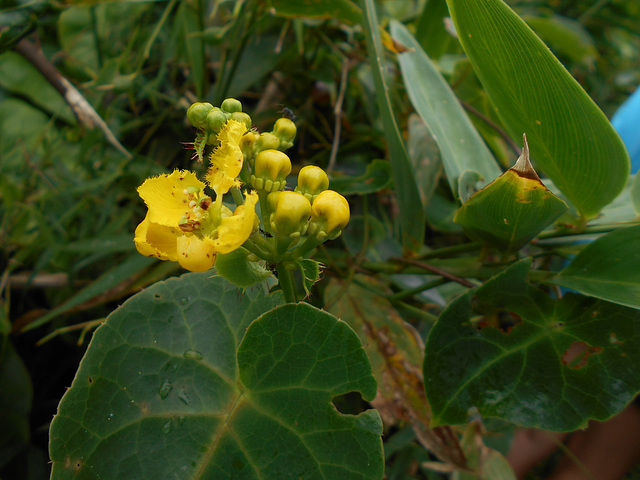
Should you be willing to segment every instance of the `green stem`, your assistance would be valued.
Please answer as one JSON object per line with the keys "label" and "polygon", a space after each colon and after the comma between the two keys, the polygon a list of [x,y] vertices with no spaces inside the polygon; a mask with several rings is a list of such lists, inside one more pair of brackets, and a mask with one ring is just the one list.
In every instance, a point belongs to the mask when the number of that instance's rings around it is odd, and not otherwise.
{"label": "green stem", "polygon": [[387,297],[388,300],[393,301],[398,301],[410,297],[414,295],[449,282],[450,281],[444,278],[440,278],[433,281],[427,282],[423,284],[413,288],[401,291],[393,295]]}
{"label": "green stem", "polygon": [[404,302],[400,301],[394,301],[390,303],[396,307],[406,309],[414,315],[426,321],[430,324],[434,324],[438,318],[437,316]]}
{"label": "green stem", "polygon": [[269,221],[270,214],[268,206],[267,201],[268,192],[261,190],[257,191],[259,198],[259,202],[262,219],[262,223],[263,227],[266,232],[272,233],[271,228]]}
{"label": "green stem", "polygon": [[266,261],[271,261],[272,255],[268,252],[264,250],[257,245],[250,238],[244,242],[242,246],[260,258]]}
{"label": "green stem", "polygon": [[282,258],[286,254],[288,249],[292,242],[292,240],[288,237],[279,235],[275,234],[276,242],[276,253],[278,257]]}
{"label": "green stem", "polygon": [[304,257],[305,255],[309,253],[324,242],[318,241],[315,236],[309,236],[304,242],[291,253],[291,256],[294,258]]}
{"label": "green stem", "polygon": [[240,190],[237,186],[233,186],[230,190],[233,198],[237,206],[243,205],[244,203],[244,199]]}
{"label": "green stem", "polygon": [[476,243],[468,243],[466,244],[440,248],[432,250],[424,254],[417,257],[418,259],[423,260],[435,258],[444,258],[450,256],[454,256],[460,253],[465,253],[477,250],[481,248],[480,244]]}
{"label": "green stem", "polygon": [[259,232],[255,232],[250,236],[250,240],[256,245],[263,250],[270,255],[269,261],[273,261],[273,256],[275,252],[274,247],[272,242],[262,236]]}
{"label": "green stem", "polygon": [[287,303],[297,303],[297,298],[293,278],[293,272],[285,267],[283,263],[279,263],[276,267],[279,283]]}

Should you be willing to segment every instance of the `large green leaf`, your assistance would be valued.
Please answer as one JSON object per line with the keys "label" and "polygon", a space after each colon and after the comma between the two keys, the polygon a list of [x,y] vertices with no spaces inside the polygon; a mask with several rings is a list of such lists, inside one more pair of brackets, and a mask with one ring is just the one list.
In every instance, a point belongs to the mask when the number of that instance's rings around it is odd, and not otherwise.
{"label": "large green leaf", "polygon": [[363,8],[364,27],[367,39],[367,49],[376,89],[376,99],[382,121],[385,137],[389,151],[392,172],[399,209],[398,220],[400,226],[404,250],[417,251],[423,246],[425,227],[425,217],[416,180],[416,175],[395,117],[390,94],[391,90],[385,78],[384,51],[377,17],[375,4],[373,0],[362,0]]}
{"label": "large green leaf", "polygon": [[399,54],[399,61],[406,89],[413,106],[425,122],[439,147],[448,181],[454,196],[459,197],[459,179],[467,172],[473,172],[480,177],[479,187],[487,185],[502,173],[491,153],[464,111],[455,95],[436,67],[425,53],[406,27],[394,20],[391,25],[391,35],[409,50]]}
{"label": "large green leaf", "polygon": [[526,132],[535,166],[549,177],[586,218],[595,217],[602,207],[613,200],[625,186],[630,168],[628,155],[621,140],[605,116],[585,92],[528,26],[501,0],[447,0],[460,40],[490,98],[512,137],[519,138]]}
{"label": "large green leaf", "polygon": [[553,283],[576,290],[584,294],[634,308],[640,309],[640,225],[617,230],[602,237],[590,244],[565,268],[555,277],[551,279]]}
{"label": "large green leaf", "polygon": [[97,330],[69,391],[65,394],[51,428],[50,454],[53,461],[53,478],[182,479],[376,479],[382,477],[381,424],[377,411],[367,411],[359,415],[342,415],[332,406],[332,397],[359,390],[366,400],[375,397],[376,384],[363,348],[351,328],[331,315],[304,304],[274,307],[283,301],[280,295],[268,295],[258,288],[242,292],[208,271],[175,278],[157,284],[126,302]]}
{"label": "large green leaf", "polygon": [[560,301],[553,299],[525,280],[532,260],[525,259],[454,301],[442,314],[428,336],[424,366],[425,387],[436,424],[460,424],[466,422],[469,408],[475,406],[483,416],[503,418],[520,425],[563,431],[585,427],[588,419],[604,420],[621,410],[640,389],[640,311],[568,292]]}

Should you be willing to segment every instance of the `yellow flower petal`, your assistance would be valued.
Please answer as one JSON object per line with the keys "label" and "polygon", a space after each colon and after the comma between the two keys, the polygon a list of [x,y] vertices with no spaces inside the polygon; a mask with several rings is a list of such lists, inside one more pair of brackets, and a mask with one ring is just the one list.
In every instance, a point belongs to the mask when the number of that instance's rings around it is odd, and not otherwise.
{"label": "yellow flower petal", "polygon": [[177,228],[167,227],[150,222],[148,214],[143,221],[136,227],[134,242],[139,253],[143,255],[159,258],[161,260],[178,261],[176,245],[177,238],[184,234]]}
{"label": "yellow flower petal", "polygon": [[140,196],[148,207],[149,211],[147,215],[150,222],[168,227],[177,227],[179,221],[188,209],[188,200],[183,191],[188,187],[196,187],[200,189],[204,188],[205,184],[199,180],[193,172],[180,170],[176,170],[170,175],[165,174],[154,177],[148,178],[137,190]]}
{"label": "yellow flower petal", "polygon": [[177,259],[180,265],[184,268],[191,271],[198,272],[207,271],[214,265],[216,257],[215,249],[211,238],[207,236],[200,238],[194,235],[184,235],[177,238]]}
{"label": "yellow flower petal", "polygon": [[239,247],[248,239],[252,232],[254,227],[254,221],[256,217],[255,206],[258,200],[258,195],[254,192],[246,195],[245,203],[237,207],[233,215],[228,217],[223,217],[220,225],[217,230],[217,237],[214,241],[215,248],[218,253],[230,253]]}
{"label": "yellow flower petal", "polygon": [[218,196],[223,195],[229,191],[232,186],[239,186],[240,182],[236,180],[243,166],[243,154],[239,145],[241,139],[247,128],[245,124],[234,120],[229,120],[218,134],[217,138],[221,144],[212,152],[210,159],[211,165],[207,174],[206,179]]}

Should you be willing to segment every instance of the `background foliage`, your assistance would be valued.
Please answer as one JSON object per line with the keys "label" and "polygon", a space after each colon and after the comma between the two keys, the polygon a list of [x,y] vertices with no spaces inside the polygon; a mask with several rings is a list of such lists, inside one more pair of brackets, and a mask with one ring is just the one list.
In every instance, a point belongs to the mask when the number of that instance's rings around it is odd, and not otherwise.
{"label": "background foliage", "polygon": [[[316,163],[332,173],[332,188],[350,197],[353,219],[341,238],[319,250],[315,258],[325,264],[324,280],[314,287],[310,302],[350,321],[365,343],[380,390],[373,404],[384,419],[386,470],[389,479],[440,478],[423,464],[431,459],[420,443],[455,465],[455,452],[447,452],[415,424],[429,425],[424,398],[411,396],[421,389],[421,347],[435,320],[456,295],[468,291],[470,279],[487,279],[502,268],[477,262],[480,246],[471,242],[453,220],[459,198],[466,199],[478,179],[462,165],[456,171],[413,110],[424,116],[414,98],[419,87],[398,60],[387,34],[376,29],[375,18],[403,43],[400,21],[427,52],[455,96],[459,98],[496,161],[486,171],[497,173],[515,163],[514,141],[501,133],[510,126],[503,125],[458,41],[443,28],[442,18],[449,15],[445,1],[369,2],[228,1],[108,2],[22,2],[13,0],[0,9],[0,215],[1,312],[0,417],[0,474],[4,479],[48,478],[48,426],[66,387],[70,385],[93,328],[130,295],[157,281],[181,273],[176,266],[141,257],[133,247],[132,232],[145,213],[135,189],[149,175],[196,166],[184,144],[194,137],[184,118],[189,104],[202,99],[218,105],[228,95],[240,98],[260,130],[266,130],[283,113],[295,115],[299,134],[291,156],[297,167]],[[635,1],[517,0],[507,2],[532,27],[609,118],[640,81],[640,5]],[[41,47],[44,54],[94,108],[121,146],[109,140],[104,130],[81,123],[49,81],[17,51],[22,40]],[[625,318],[636,315],[635,307],[614,283],[603,290],[578,272],[582,255],[552,282],[629,307],[618,313]],[[543,270],[561,271],[560,257],[578,253],[585,245],[554,242],[554,233],[542,234],[539,255]],[[587,228],[588,239],[611,230],[613,222],[634,220],[637,214],[628,198],[612,205]],[[512,427],[500,423],[495,445],[503,450]],[[621,241],[634,254],[632,235],[621,230],[607,242]],[[344,410],[362,410],[362,398],[342,398]],[[596,242],[585,248],[605,253],[615,247]],[[433,334],[444,335],[453,326],[443,322]],[[598,277],[617,278],[602,264]],[[449,307],[458,309],[468,293]],[[421,257],[401,257],[409,249]],[[435,417],[450,415],[442,408]],[[627,397],[637,387],[626,386]]]}

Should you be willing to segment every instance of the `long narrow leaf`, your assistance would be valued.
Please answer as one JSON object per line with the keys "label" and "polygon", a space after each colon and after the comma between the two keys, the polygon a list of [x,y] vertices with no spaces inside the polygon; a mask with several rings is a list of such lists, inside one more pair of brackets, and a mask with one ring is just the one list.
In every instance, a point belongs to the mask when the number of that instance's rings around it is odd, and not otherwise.
{"label": "long narrow leaf", "polygon": [[423,119],[438,144],[449,183],[454,195],[458,196],[460,179],[465,171],[476,172],[482,178],[481,186],[488,184],[502,173],[491,153],[465,113],[453,92],[438,70],[409,31],[401,23],[393,21],[391,25],[392,36],[410,50],[399,54],[399,61],[405,85],[410,99],[417,112]]}
{"label": "long narrow leaf", "polygon": [[399,221],[402,237],[403,246],[405,250],[416,251],[423,244],[425,227],[425,218],[416,181],[416,176],[393,112],[389,91],[383,72],[384,68],[383,63],[384,53],[375,6],[373,0],[362,0],[364,25],[367,41],[367,48],[376,87],[376,98],[382,119],[385,136],[388,146],[399,209]]}

